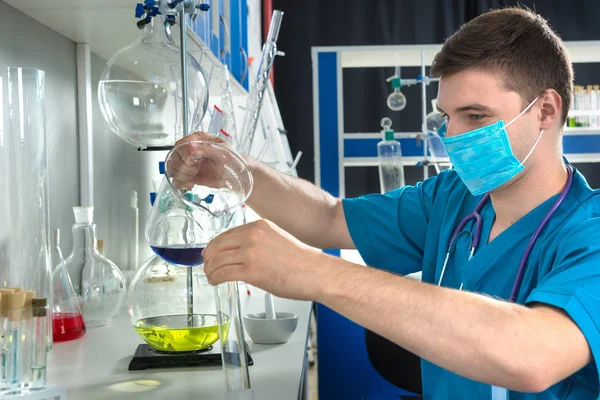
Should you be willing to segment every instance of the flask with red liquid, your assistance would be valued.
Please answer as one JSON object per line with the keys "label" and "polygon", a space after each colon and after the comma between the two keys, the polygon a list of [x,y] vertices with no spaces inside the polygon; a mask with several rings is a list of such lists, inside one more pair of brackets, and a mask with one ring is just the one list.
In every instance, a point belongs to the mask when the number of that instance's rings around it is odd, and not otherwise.
{"label": "flask with red liquid", "polygon": [[52,317],[53,337],[54,342],[70,341],[82,337],[86,331],[86,327],[73,285],[69,276],[60,247],[60,232],[56,228],[52,248],[52,261],[55,266],[53,273],[54,297]]}

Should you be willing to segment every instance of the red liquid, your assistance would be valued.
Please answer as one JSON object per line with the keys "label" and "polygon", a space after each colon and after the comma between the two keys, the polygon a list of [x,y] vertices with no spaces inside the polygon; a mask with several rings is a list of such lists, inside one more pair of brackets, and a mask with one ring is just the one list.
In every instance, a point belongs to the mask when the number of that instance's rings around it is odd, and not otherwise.
{"label": "red liquid", "polygon": [[53,341],[55,342],[68,341],[77,339],[83,336],[86,331],[85,323],[81,314],[77,313],[60,313],[53,313]]}

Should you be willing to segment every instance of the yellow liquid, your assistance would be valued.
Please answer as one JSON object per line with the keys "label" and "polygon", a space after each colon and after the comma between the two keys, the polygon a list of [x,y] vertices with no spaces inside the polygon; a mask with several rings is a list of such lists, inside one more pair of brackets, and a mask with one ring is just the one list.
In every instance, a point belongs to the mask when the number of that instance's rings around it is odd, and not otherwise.
{"label": "yellow liquid", "polygon": [[[196,351],[206,349],[216,342],[219,338],[219,327],[216,315],[202,315],[196,314],[189,317],[186,315],[173,315],[152,317],[139,320],[134,324],[134,326],[139,335],[151,346],[158,351],[167,352],[177,352]],[[227,331],[228,323],[224,330]]]}

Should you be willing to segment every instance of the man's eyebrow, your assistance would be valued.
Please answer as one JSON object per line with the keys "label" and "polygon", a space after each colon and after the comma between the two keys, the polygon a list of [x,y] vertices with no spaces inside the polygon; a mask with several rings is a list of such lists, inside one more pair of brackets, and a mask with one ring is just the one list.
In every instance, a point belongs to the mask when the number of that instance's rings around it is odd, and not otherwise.
{"label": "man's eyebrow", "polygon": [[474,104],[470,104],[456,108],[456,112],[473,111],[480,111],[487,112],[494,111],[490,107],[477,103],[472,103]]}
{"label": "man's eyebrow", "polygon": [[[472,103],[474,104],[469,104],[464,106],[458,107],[455,111],[458,113],[466,111],[470,111],[489,112],[493,111],[493,109],[487,106],[477,103]],[[436,104],[436,108],[438,112],[444,114],[446,113],[440,106]]]}

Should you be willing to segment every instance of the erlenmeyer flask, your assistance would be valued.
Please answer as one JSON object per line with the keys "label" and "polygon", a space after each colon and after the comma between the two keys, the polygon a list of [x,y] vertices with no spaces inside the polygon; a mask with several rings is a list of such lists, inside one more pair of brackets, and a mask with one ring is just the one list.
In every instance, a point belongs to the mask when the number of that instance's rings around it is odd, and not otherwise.
{"label": "erlenmeyer flask", "polygon": [[52,265],[54,266],[53,277],[54,299],[52,316],[53,338],[54,342],[68,341],[80,338],[85,334],[86,328],[82,313],[77,300],[77,296],[71,282],[60,247],[60,231],[56,228],[54,235],[51,251],[52,257]]}
{"label": "erlenmeyer flask", "polygon": [[[182,115],[182,92],[180,50],[170,36],[170,25],[163,16],[156,16],[143,29],[137,41],[119,51],[107,64],[101,76],[98,87],[98,100],[102,114],[113,132],[126,142],[140,148],[170,146],[184,134]],[[188,81],[187,85],[188,109],[188,122],[187,133],[198,130],[208,104],[208,87],[204,73],[198,62],[188,53]]]}
{"label": "erlenmeyer flask", "polygon": [[95,231],[95,225],[93,221],[93,207],[73,207],[75,222],[72,229],[73,233],[73,248],[71,254],[64,260],[68,271],[83,314],[84,320],[87,327],[95,327],[108,324],[121,308],[125,295],[125,278],[117,266],[98,252]]}

